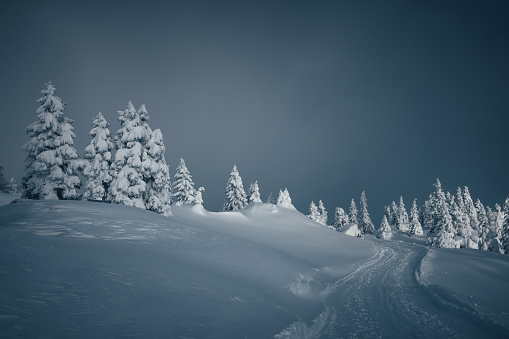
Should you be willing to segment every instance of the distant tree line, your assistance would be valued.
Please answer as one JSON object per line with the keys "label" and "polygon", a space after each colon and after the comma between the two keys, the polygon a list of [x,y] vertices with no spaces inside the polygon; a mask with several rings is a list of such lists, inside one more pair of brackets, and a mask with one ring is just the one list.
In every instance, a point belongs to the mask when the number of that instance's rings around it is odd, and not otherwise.
{"label": "distant tree line", "polygon": [[[128,205],[147,209],[166,216],[171,215],[171,205],[202,204],[204,187],[195,189],[191,174],[181,158],[172,182],[164,154],[165,148],[161,129],[152,130],[148,124],[149,116],[144,104],[137,111],[130,101],[126,109],[118,112],[118,120],[121,126],[112,138],[109,125],[101,112],[92,120],[91,141],[85,149],[83,158],[79,158],[74,143],[73,121],[64,115],[65,106],[59,97],[53,84],[48,83],[42,92],[43,96],[38,100],[37,119],[25,129],[31,139],[22,147],[27,153],[21,187],[13,179],[6,181],[0,164],[0,190],[32,199],[79,199],[77,191],[82,185],[79,172],[86,177],[85,190],[80,199]],[[369,215],[366,194],[362,192],[360,200],[360,211],[352,198],[348,215],[340,206],[335,209],[333,225],[328,226],[328,213],[322,201],[317,206],[311,201],[309,218],[327,227],[340,231],[350,224],[358,228],[359,235],[374,234],[381,239],[390,239],[394,229],[406,233],[410,236],[421,236],[427,231],[427,242],[430,246],[445,248],[470,248],[509,254],[509,197],[502,206],[496,204],[494,209],[483,206],[479,199],[474,203],[467,188],[458,188],[455,195],[443,192],[440,181],[436,179],[435,190],[419,209],[415,198],[408,215],[402,196],[397,205],[394,201],[385,207],[380,227],[376,231]],[[234,165],[226,186],[223,211],[232,211],[245,208],[248,204],[262,202],[257,181],[251,184],[246,194],[236,165]],[[294,209],[288,189],[280,190],[275,206]],[[272,203],[272,193],[266,202]]]}

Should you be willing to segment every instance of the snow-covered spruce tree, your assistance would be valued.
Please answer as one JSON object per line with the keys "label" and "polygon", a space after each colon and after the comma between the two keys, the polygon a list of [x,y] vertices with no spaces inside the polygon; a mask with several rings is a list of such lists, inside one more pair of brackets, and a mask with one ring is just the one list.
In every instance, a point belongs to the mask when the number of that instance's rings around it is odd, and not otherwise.
{"label": "snow-covered spruce tree", "polygon": [[293,206],[291,198],[287,188],[286,187],[283,191],[279,190],[279,195],[277,201],[277,205],[282,207],[295,209],[295,207]]}
{"label": "snow-covered spruce tree", "polygon": [[466,212],[470,220],[470,226],[473,231],[477,232],[478,230],[479,222],[477,214],[477,210],[471,197],[469,190],[467,186],[465,186],[464,189],[463,194],[463,198]]}
{"label": "snow-covered spruce tree", "polygon": [[146,184],[146,189],[144,195],[144,201],[147,209],[166,216],[171,215],[171,186],[169,169],[164,156],[165,148],[162,133],[160,129],[156,129],[151,133],[150,138],[147,142],[142,157],[142,172],[143,178]]}
{"label": "snow-covered spruce tree", "polygon": [[241,209],[245,207],[248,203],[246,194],[244,190],[242,180],[237,169],[236,165],[234,165],[227,184],[225,194],[226,192],[226,198],[224,204],[223,211],[231,211]]}
{"label": "snow-covered spruce tree", "polygon": [[22,192],[21,188],[14,178],[11,178],[8,183],[7,193],[14,195],[20,195]]}
{"label": "snow-covered spruce tree", "polygon": [[391,237],[392,233],[392,231],[387,219],[388,218],[384,215],[382,220],[381,225],[378,231],[377,232],[377,238],[382,239],[388,239]]}
{"label": "snow-covered spruce tree", "polygon": [[496,253],[504,253],[502,245],[502,232],[505,219],[505,216],[499,204],[496,204],[494,211],[490,215],[490,221],[494,228],[494,232],[493,237],[490,242],[489,250]]}
{"label": "snow-covered spruce tree", "polygon": [[8,193],[8,189],[9,189],[7,180],[6,179],[3,172],[4,171],[4,167],[0,164],[0,191],[6,193]]}
{"label": "snow-covered spruce tree", "polygon": [[203,199],[202,192],[206,190],[205,189],[204,187],[199,187],[197,191],[196,189],[196,194],[194,199],[194,203],[198,205],[202,205],[203,203]]}
{"label": "snow-covered spruce tree", "polygon": [[321,217],[317,207],[314,203],[313,200],[310,205],[310,214],[307,216],[312,220],[318,222],[320,222]]}
{"label": "snow-covered spruce tree", "polygon": [[411,210],[410,215],[410,221],[408,234],[411,235],[423,235],[423,232],[419,218],[417,206],[416,199],[414,199]]}
{"label": "snow-covered spruce tree", "polygon": [[114,203],[142,208],[146,208],[144,200],[146,185],[142,175],[142,158],[145,148],[145,144],[150,137],[147,133],[147,129],[142,124],[139,113],[135,109],[132,103],[129,102],[125,111],[118,111],[119,116],[118,119],[121,124],[121,128],[117,131],[115,139],[117,144],[117,150],[115,156],[115,160],[112,165],[113,173],[113,179],[110,186],[107,199]]}
{"label": "snow-covered spruce tree", "polygon": [[84,169],[84,174],[87,178],[87,182],[85,191],[83,195],[83,200],[105,201],[107,197],[107,193],[112,180],[112,171],[111,167],[112,161],[112,150],[115,148],[108,128],[110,125],[100,112],[93,120],[93,127],[89,134],[93,137],[90,143],[85,149],[85,153],[84,158],[88,161]]}
{"label": "snow-covered spruce tree", "polygon": [[435,218],[435,225],[428,234],[427,243],[431,246],[441,248],[455,248],[459,247],[454,239],[455,233],[452,222],[451,216],[449,212],[449,208],[444,195],[444,199],[438,199],[436,207],[437,214]]}
{"label": "snow-covered spruce tree", "polygon": [[477,214],[479,224],[478,225],[478,247],[480,250],[487,251],[489,248],[489,243],[490,239],[489,235],[490,231],[489,227],[489,222],[486,211],[483,205],[479,199],[476,200],[475,206]]}
{"label": "snow-covered spruce tree", "polygon": [[398,210],[397,223],[400,230],[404,232],[408,232],[409,230],[409,220],[405,205],[404,206],[403,198],[404,197],[400,196],[400,200]]}
{"label": "snow-covered spruce tree", "polygon": [[358,227],[361,233],[364,234],[373,234],[375,230],[372,222],[370,218],[368,210],[367,200],[364,190],[361,195],[360,204],[360,216],[358,222]]}
{"label": "snow-covered spruce tree", "polygon": [[65,107],[60,98],[56,96],[56,90],[51,82],[46,85],[46,89],[41,91],[43,95],[37,102],[41,104],[37,111],[37,120],[28,126],[25,131],[32,138],[21,148],[28,153],[25,162],[25,175],[22,180],[23,197],[33,199],[74,199],[77,195],[77,189],[82,185],[74,161],[78,159],[77,153],[73,145],[75,136],[72,125],[73,120],[64,116]]}
{"label": "snow-covered spruce tree", "polygon": [[192,178],[183,158],[181,158],[180,163],[176,170],[174,177],[173,190],[173,202],[178,206],[193,203],[196,192]]}
{"label": "snow-covered spruce tree", "polygon": [[260,203],[262,202],[260,193],[259,192],[259,187],[257,181],[254,181],[256,182],[250,184],[249,191],[248,203]]}
{"label": "snow-covered spruce tree", "polygon": [[392,200],[390,207],[390,217],[388,220],[390,226],[395,229],[399,229],[399,222],[398,224],[399,218],[399,209],[395,202],[393,201]]}
{"label": "snow-covered spruce tree", "polygon": [[349,215],[348,215],[350,223],[358,224],[358,212],[356,204],[353,198],[351,201],[349,212]]}
{"label": "snow-covered spruce tree", "polygon": [[318,222],[325,226],[327,226],[328,218],[328,213],[324,206],[323,202],[320,199],[319,201],[318,210],[319,216],[319,220]]}
{"label": "snow-covered spruce tree", "polygon": [[387,221],[391,220],[391,212],[390,205],[388,206],[384,206],[384,211],[383,215],[386,217]]}
{"label": "snow-covered spruce tree", "polygon": [[338,207],[336,207],[333,227],[338,231],[339,231],[350,222],[348,216],[342,208]]}
{"label": "snow-covered spruce tree", "polygon": [[445,193],[442,191],[441,184],[438,177],[435,184],[434,184],[436,191],[430,194],[429,198],[425,204],[426,211],[425,212],[425,228],[433,230],[441,220],[442,209],[444,204],[448,204]]}

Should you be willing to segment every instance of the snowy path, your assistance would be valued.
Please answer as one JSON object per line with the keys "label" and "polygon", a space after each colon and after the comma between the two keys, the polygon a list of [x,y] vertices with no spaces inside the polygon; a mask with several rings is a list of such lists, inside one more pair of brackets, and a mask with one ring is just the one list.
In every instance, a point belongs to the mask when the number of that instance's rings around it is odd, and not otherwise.
{"label": "snowy path", "polygon": [[444,290],[434,286],[424,286],[418,283],[416,275],[422,259],[426,254],[428,249],[421,245],[403,242],[383,242],[375,240],[378,248],[378,253],[370,260],[349,275],[341,279],[324,291],[325,310],[316,318],[311,327],[301,323],[292,324],[275,338],[451,338],[486,338],[507,337],[509,332],[489,319],[481,317],[471,308],[457,300]]}

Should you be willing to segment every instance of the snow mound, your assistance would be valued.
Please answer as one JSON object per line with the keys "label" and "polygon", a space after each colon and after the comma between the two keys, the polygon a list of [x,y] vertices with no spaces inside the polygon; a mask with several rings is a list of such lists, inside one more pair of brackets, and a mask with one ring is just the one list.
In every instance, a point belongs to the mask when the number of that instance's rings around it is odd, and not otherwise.
{"label": "snow mound", "polygon": [[357,225],[358,224],[351,223],[346,225],[339,231],[342,233],[353,237],[357,237],[362,235]]}

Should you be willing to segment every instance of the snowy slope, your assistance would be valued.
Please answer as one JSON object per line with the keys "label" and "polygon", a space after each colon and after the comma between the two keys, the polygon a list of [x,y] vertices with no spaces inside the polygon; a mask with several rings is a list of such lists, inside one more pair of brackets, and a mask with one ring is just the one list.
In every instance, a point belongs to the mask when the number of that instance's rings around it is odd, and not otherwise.
{"label": "snowy slope", "polygon": [[307,323],[324,309],[321,292],[331,283],[351,272],[373,255],[375,246],[369,241],[349,237],[317,224],[296,211],[278,207],[275,213],[268,204],[254,204],[241,212],[213,213],[203,210],[200,206],[173,208],[174,216],[167,218],[148,211],[126,206],[74,201],[20,201],[0,208],[0,337],[99,337],[126,336],[201,338],[271,338],[289,324],[300,321]]}
{"label": "snowy slope", "polygon": [[[481,316],[492,320],[494,324],[499,324],[509,329],[509,256],[482,251],[474,250],[430,249],[421,264],[419,273],[420,282],[436,290],[439,295],[441,291],[446,291],[448,295],[462,302],[458,306],[463,312]],[[446,298],[442,299],[444,304],[450,302]]]}

